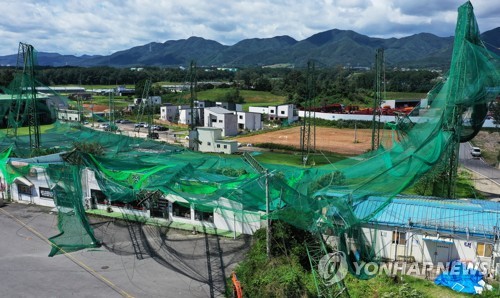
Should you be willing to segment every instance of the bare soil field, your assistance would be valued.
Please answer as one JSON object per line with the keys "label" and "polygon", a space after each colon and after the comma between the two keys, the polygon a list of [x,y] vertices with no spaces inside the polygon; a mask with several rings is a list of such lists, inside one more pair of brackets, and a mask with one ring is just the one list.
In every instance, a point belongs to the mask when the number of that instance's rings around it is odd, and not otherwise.
{"label": "bare soil field", "polygon": [[[349,155],[359,155],[371,149],[371,129],[356,129],[356,143],[355,140],[355,129],[344,129],[320,127],[316,127],[316,150],[332,152]],[[290,146],[298,148],[300,147],[300,131],[301,127],[295,127],[291,128],[252,136],[237,138],[237,141],[243,144],[252,143],[250,144],[267,143],[272,143]]]}
{"label": "bare soil field", "polygon": [[[356,143],[354,140],[354,129],[343,128],[316,127],[316,149],[319,150],[350,155],[359,155],[371,149],[371,141],[372,133],[371,129],[358,129],[356,132]],[[241,137],[237,138],[238,142],[245,144],[271,143],[296,147],[300,148],[300,127],[295,127],[261,134],[245,137]],[[497,156],[500,151],[500,132],[495,132],[481,131],[472,141],[473,145],[481,147],[483,157],[488,164],[495,166]],[[387,139],[388,135],[383,135],[391,132],[381,130],[380,140]]]}

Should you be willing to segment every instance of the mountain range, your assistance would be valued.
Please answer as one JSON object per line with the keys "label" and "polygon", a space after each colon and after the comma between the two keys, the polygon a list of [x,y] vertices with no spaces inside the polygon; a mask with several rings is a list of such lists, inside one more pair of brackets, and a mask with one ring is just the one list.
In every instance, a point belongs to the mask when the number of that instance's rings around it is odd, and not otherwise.
{"label": "mountain range", "polygon": [[[237,67],[247,67],[277,65],[286,65],[292,67],[303,67],[311,60],[315,61],[317,65],[330,67],[338,65],[356,67],[371,67],[374,62],[375,49],[383,47],[386,66],[390,66],[421,68],[447,68],[450,63],[454,37],[441,37],[428,33],[421,33],[401,38],[375,38],[360,34],[350,30],[343,30],[333,29],[315,34],[303,40],[298,41],[289,36],[278,36],[270,38],[258,38],[246,39],[230,46],[220,44],[219,42],[198,37],[191,37],[187,39],[171,40],[161,43],[154,42],[106,55],[83,56],[65,55],[54,53],[38,52],[38,64],[42,66],[81,66],[85,67],[98,66],[127,67],[156,66],[166,67],[187,66],[193,60],[200,66]],[[500,56],[500,27],[481,33],[481,38],[488,49]],[[0,65],[16,65],[17,54],[0,56]]]}

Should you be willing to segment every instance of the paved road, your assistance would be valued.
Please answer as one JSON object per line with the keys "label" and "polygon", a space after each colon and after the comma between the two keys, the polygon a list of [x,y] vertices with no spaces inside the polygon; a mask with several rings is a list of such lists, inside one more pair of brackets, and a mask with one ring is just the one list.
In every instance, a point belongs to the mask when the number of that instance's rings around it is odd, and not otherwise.
{"label": "paved road", "polygon": [[157,227],[145,226],[134,223],[98,218],[91,218],[97,238],[105,242],[101,248],[83,250],[65,255],[58,255],[49,259],[48,255],[50,248],[46,238],[57,234],[57,217],[50,209],[38,206],[13,203],[0,208],[0,281],[1,297],[194,297],[220,297],[225,288],[224,278],[243,256],[249,245],[249,238],[231,239],[197,234]]}
{"label": "paved road", "polygon": [[461,143],[460,145],[459,162],[467,168],[476,172],[480,174],[494,182],[500,185],[500,170],[490,166],[490,165],[486,164],[482,158],[473,158],[470,153],[471,146],[468,142],[466,143]]}

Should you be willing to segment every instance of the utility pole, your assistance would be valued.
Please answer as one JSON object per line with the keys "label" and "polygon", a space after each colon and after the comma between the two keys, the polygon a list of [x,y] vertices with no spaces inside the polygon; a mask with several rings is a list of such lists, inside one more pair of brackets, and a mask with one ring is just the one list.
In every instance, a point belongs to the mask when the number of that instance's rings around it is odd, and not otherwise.
{"label": "utility pole", "polygon": [[266,239],[266,250],[267,258],[270,259],[271,255],[271,222],[269,216],[270,207],[269,204],[269,170],[265,169],[265,186],[266,206],[266,218],[267,222]]}
{"label": "utility pole", "polygon": [[[309,157],[311,150],[315,150],[315,118],[314,121],[311,118],[311,112],[312,102],[314,97],[315,85],[314,68],[315,70],[314,62],[310,61],[308,62],[307,79],[307,97],[304,103],[304,116],[301,129],[301,142],[300,146],[302,154],[302,161],[304,166],[307,165]],[[311,133],[311,122],[313,122],[313,129]],[[311,144],[313,142],[314,148],[311,148]]]}
{"label": "utility pole", "polygon": [[195,118],[195,108],[194,103],[196,99],[197,78],[196,75],[196,63],[192,60],[190,66],[190,71],[189,75],[190,77],[190,111],[191,115],[190,119],[189,142],[189,148],[193,150],[198,150],[198,133],[196,130],[196,126],[197,122]]}
{"label": "utility pole", "polygon": [[372,151],[377,150],[380,144],[380,133],[381,113],[380,109],[383,95],[382,94],[385,89],[385,84],[384,53],[384,49],[379,48],[376,50],[375,61],[376,76],[375,89],[375,95],[373,107],[372,132],[372,144],[371,149]]}

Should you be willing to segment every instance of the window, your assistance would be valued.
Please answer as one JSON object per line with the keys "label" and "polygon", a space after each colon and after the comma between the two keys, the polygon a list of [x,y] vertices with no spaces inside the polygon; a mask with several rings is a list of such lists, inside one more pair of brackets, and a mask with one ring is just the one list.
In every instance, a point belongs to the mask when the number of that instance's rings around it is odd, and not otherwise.
{"label": "window", "polygon": [[243,119],[243,115],[239,115],[239,119]]}
{"label": "window", "polygon": [[18,192],[19,194],[23,194],[30,195],[32,194],[31,189],[31,187],[27,185],[21,184],[17,184]]}
{"label": "window", "polygon": [[189,205],[185,206],[175,202],[172,204],[173,216],[180,217],[182,217],[190,219],[191,217],[191,210]]}
{"label": "window", "polygon": [[217,122],[222,123],[223,123],[223,120],[220,120]]}
{"label": "window", "polygon": [[106,197],[104,193],[102,191],[94,189],[92,189],[90,190],[91,196],[97,203],[102,204],[106,204]]}
{"label": "window", "polygon": [[477,250],[476,252],[477,256],[484,257],[490,257],[492,256],[493,246],[492,244],[480,243],[478,241],[477,246]]}
{"label": "window", "polygon": [[210,146],[211,146],[211,142],[207,142],[207,145]]}
{"label": "window", "polygon": [[220,144],[217,144],[217,148],[220,148]]}
{"label": "window", "polygon": [[227,145],[224,145],[224,149],[227,149]]}
{"label": "window", "polygon": [[275,113],[275,110],[270,110],[270,113]]}
{"label": "window", "polygon": [[401,232],[393,231],[392,242],[393,244],[406,245],[406,234],[405,232]]}
{"label": "window", "polygon": [[285,115],[285,111],[281,111],[281,114],[284,115]]}
{"label": "window", "polygon": [[53,199],[53,192],[48,188],[43,187],[39,187],[39,196],[43,198],[46,198]]}
{"label": "window", "polygon": [[213,222],[213,214],[214,214],[213,210],[209,211],[201,211],[195,210],[195,219],[200,221]]}

